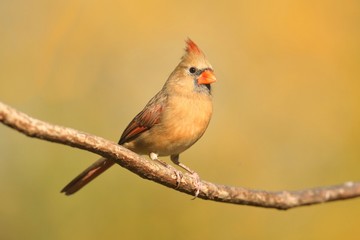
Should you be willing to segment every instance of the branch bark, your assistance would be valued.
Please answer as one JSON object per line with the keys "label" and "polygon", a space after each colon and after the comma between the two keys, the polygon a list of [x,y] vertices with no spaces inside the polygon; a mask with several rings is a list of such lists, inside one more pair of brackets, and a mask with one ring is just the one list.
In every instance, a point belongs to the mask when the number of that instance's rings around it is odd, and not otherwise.
{"label": "branch bark", "polygon": [[[44,140],[62,144],[89,151],[113,160],[118,164],[145,179],[151,180],[176,190],[193,196],[197,188],[195,179],[191,175],[185,174],[182,179],[179,187],[176,186],[176,177],[173,171],[155,162],[142,157],[131,151],[115,143],[99,137],[73,129],[55,125],[33,118],[1,102],[0,103],[0,121],[4,124],[30,137],[38,138]],[[348,182],[338,185],[323,187],[312,188],[298,191],[279,191],[275,192],[259,190],[254,190],[240,187],[221,185],[205,181],[201,181],[199,198],[233,204],[246,205],[284,210],[301,206],[310,205],[359,197],[360,195],[360,182]]]}

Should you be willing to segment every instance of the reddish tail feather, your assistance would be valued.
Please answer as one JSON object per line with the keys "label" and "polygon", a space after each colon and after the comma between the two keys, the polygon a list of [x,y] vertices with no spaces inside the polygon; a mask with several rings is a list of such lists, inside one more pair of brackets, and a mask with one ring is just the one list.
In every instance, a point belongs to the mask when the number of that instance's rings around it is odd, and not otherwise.
{"label": "reddish tail feather", "polygon": [[86,169],[80,174],[75,178],[60,191],[63,193],[65,193],[65,195],[70,195],[78,191],[79,190],[99,175],[105,171],[112,166],[115,162],[112,161],[104,158],[100,158],[100,159]]}

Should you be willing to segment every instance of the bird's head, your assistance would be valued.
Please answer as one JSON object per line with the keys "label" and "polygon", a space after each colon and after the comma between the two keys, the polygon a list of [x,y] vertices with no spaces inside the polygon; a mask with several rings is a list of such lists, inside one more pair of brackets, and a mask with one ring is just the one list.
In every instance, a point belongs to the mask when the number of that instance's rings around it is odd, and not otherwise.
{"label": "bird's head", "polygon": [[185,53],[181,59],[181,61],[174,71],[170,76],[168,80],[169,83],[172,83],[176,86],[185,90],[191,90],[210,93],[211,89],[210,85],[216,81],[216,78],[213,72],[213,69],[211,65],[208,61],[204,54],[201,50],[191,39],[187,39],[186,44]]}

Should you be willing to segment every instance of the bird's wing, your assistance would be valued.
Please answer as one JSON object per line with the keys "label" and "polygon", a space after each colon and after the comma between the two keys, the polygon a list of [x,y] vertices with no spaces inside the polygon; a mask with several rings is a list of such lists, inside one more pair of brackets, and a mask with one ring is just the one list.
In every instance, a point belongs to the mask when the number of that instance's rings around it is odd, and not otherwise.
{"label": "bird's wing", "polygon": [[148,130],[152,127],[159,122],[161,114],[164,109],[165,102],[167,97],[164,95],[159,93],[153,97],[139,114],[137,114],[134,118],[128,125],[124,131],[118,143],[121,145],[136,138],[141,133]]}

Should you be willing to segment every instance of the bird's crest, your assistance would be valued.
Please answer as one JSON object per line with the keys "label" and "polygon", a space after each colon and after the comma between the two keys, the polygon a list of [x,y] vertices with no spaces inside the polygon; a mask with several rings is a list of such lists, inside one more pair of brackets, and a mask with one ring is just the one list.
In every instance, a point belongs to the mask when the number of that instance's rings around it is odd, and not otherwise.
{"label": "bird's crest", "polygon": [[197,45],[189,38],[186,41],[186,52],[189,54],[201,54],[201,51]]}
{"label": "bird's crest", "polygon": [[189,37],[185,42],[186,42],[185,50],[185,54],[182,56],[181,60],[180,65],[190,67],[186,65],[191,65],[195,66],[199,68],[211,68],[211,65],[207,60],[204,53],[203,52],[197,45],[197,44],[193,42]]}

